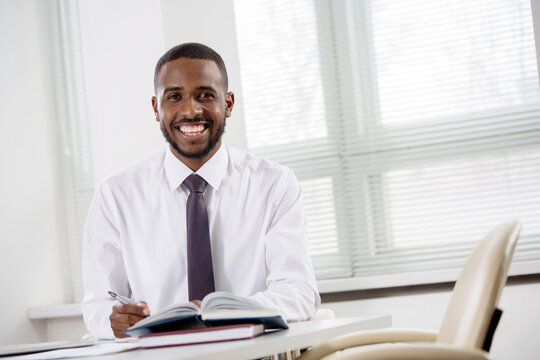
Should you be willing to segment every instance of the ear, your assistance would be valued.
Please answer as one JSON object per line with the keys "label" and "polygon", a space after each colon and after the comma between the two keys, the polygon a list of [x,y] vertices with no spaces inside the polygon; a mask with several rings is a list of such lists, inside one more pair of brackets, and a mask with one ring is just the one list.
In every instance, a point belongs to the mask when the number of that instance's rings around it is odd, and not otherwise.
{"label": "ear", "polygon": [[227,118],[231,116],[234,105],[235,100],[234,97],[234,93],[232,92],[228,92],[225,99],[225,114]]}
{"label": "ear", "polygon": [[151,100],[152,104],[152,106],[155,116],[155,121],[160,122],[159,116],[158,113],[158,104],[157,99],[154,95]]}

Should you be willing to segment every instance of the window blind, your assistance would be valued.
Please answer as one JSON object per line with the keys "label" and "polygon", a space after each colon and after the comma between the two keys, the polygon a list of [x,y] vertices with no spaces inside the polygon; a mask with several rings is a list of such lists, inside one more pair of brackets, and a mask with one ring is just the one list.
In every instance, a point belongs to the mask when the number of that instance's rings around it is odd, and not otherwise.
{"label": "window blind", "polygon": [[303,199],[308,225],[308,243],[318,279],[361,278],[459,267],[482,236],[500,222],[515,218],[524,224],[514,258],[515,262],[540,260],[540,101],[530,4],[529,0],[470,1],[464,2],[396,0],[358,1],[298,0],[293,2],[234,0],[245,118],[249,151],[275,160],[294,169],[303,187]]}
{"label": "window blind", "polygon": [[59,133],[59,152],[61,168],[61,180],[63,189],[67,247],[69,255],[69,269],[72,290],[71,301],[80,302],[83,297],[82,270],[82,243],[84,223],[94,190],[93,183],[86,101],[85,84],[83,70],[80,30],[79,25],[78,2],[66,0],[58,0],[51,5],[51,14],[53,19],[54,34],[53,41],[55,57],[54,66],[54,72],[56,88],[58,129]]}

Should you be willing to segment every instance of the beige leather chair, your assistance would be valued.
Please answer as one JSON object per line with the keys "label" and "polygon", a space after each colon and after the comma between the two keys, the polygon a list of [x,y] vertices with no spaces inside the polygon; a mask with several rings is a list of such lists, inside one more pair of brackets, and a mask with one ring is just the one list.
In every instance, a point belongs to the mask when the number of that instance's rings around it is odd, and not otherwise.
{"label": "beige leather chair", "polygon": [[498,226],[487,235],[477,246],[467,260],[454,287],[450,302],[440,328],[439,332],[411,330],[385,329],[352,333],[332,339],[303,353],[300,359],[305,360],[325,358],[326,359],[444,359],[487,359],[493,333],[500,315],[497,305],[504,286],[516,243],[521,229],[521,224],[517,221],[511,221]]}

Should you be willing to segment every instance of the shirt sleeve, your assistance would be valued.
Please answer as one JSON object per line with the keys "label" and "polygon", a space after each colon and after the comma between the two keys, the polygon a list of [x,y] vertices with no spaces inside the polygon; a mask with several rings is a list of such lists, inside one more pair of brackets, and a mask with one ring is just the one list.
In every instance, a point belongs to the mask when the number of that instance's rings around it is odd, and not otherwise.
{"label": "shirt sleeve", "polygon": [[254,294],[251,298],[267,307],[279,309],[287,321],[297,321],[306,320],[314,315],[320,304],[320,297],[318,291],[311,261],[308,251],[306,240],[305,218],[301,201],[301,191],[297,180],[290,169],[283,178],[280,191],[277,192],[274,210],[265,238],[267,275],[267,287],[265,291]]}
{"label": "shirt sleeve", "polygon": [[96,338],[114,338],[109,319],[115,301],[108,296],[109,289],[119,294],[130,296],[131,293],[125,270],[120,239],[120,233],[118,229],[114,208],[114,200],[110,188],[103,182],[96,192],[90,206],[84,230],[82,264],[82,272],[84,291],[84,296],[81,307],[84,320],[87,330]]}

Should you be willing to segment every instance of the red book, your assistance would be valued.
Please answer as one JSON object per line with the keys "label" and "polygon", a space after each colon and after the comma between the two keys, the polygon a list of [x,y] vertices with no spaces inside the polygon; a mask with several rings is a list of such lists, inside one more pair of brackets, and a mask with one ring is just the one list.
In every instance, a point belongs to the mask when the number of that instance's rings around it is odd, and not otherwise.
{"label": "red book", "polygon": [[194,344],[229,341],[253,338],[264,333],[264,324],[239,324],[237,325],[230,325],[191,329],[147,334],[139,337],[139,348],[151,348]]}

